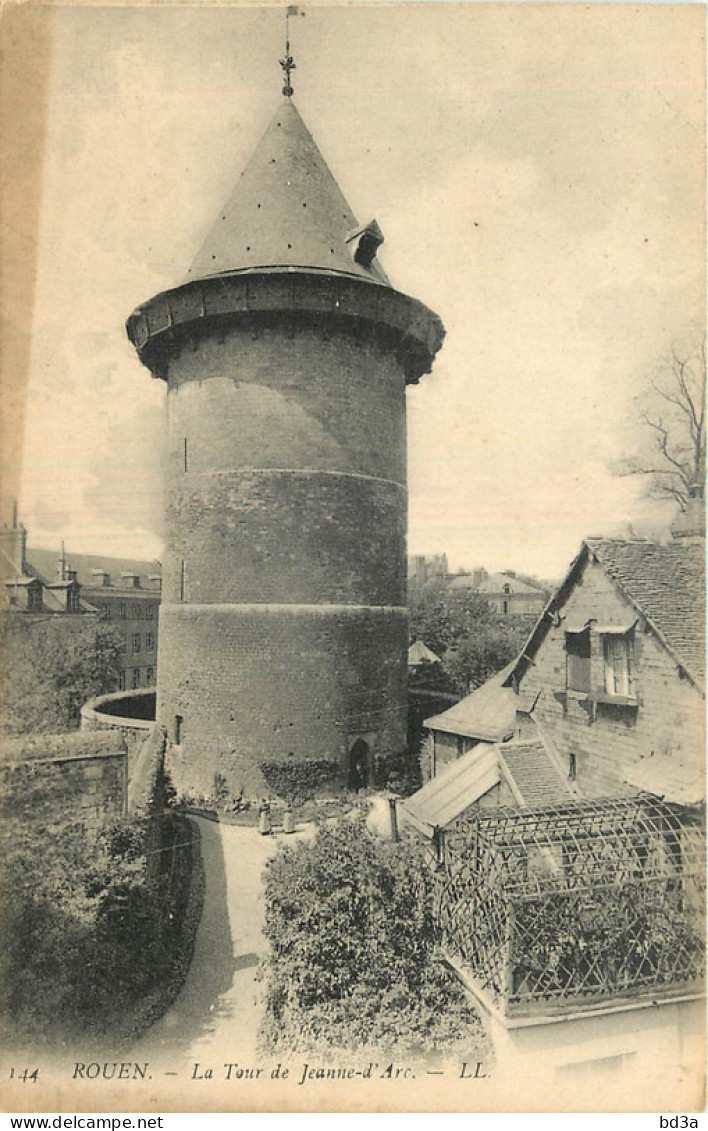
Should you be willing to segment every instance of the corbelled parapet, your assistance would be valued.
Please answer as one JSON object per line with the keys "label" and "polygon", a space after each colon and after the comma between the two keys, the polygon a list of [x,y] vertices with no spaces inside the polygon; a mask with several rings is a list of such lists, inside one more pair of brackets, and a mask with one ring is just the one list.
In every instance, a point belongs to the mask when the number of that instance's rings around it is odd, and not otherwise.
{"label": "corbelled parapet", "polygon": [[237,327],[247,330],[277,324],[290,333],[306,326],[339,326],[348,333],[374,339],[391,351],[404,368],[406,384],[416,384],[423,374],[430,372],[435,355],[442,343],[444,331],[441,319],[420,302],[390,288],[337,273],[291,268],[280,271],[274,268],[247,271],[198,280],[159,294],[138,308],[127,321],[127,332],[141,359],[154,376],[166,380],[170,360],[185,348],[196,348],[202,336],[223,333]]}

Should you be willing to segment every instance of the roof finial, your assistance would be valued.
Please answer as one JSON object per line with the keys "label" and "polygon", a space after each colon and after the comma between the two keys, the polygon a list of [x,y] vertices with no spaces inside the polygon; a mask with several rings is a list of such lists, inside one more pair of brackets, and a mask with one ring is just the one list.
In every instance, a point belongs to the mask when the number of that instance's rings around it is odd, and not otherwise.
{"label": "roof finial", "polygon": [[287,97],[292,97],[293,93],[293,88],[291,82],[291,72],[296,69],[296,65],[290,53],[288,18],[299,15],[299,8],[295,5],[289,5],[286,11],[286,34],[285,57],[279,61],[280,65],[284,72],[286,80],[281,92]]}

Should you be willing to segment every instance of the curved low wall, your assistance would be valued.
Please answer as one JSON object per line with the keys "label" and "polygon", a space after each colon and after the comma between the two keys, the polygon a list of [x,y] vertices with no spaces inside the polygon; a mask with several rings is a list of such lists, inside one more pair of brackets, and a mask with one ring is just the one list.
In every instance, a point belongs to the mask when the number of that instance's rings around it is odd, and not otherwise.
{"label": "curved low wall", "polygon": [[153,688],[140,691],[133,690],[102,695],[88,701],[81,709],[81,730],[86,731],[112,730],[120,732],[125,740],[128,751],[130,775],[137,753],[155,725],[155,715],[156,693]]}
{"label": "curved low wall", "polygon": [[[156,689],[149,689],[122,691],[98,696],[88,701],[81,709],[82,729],[101,729],[84,726],[84,720],[104,720],[109,725],[114,725],[118,719],[126,725],[139,726],[143,723],[152,724],[155,720]],[[149,724],[144,728],[149,729]]]}

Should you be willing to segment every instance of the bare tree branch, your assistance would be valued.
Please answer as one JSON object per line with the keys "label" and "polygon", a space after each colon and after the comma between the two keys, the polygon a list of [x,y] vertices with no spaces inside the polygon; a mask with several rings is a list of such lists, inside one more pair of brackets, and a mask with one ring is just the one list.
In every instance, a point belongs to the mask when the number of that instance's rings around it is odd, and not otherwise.
{"label": "bare tree branch", "polygon": [[703,340],[692,352],[685,352],[674,347],[662,368],[655,375],[647,377],[647,388],[643,397],[644,405],[639,414],[647,438],[653,437],[654,456],[637,453],[624,459],[615,472],[621,476],[638,475],[646,477],[648,494],[657,498],[670,498],[685,510],[690,496],[697,493],[703,498],[706,470],[705,432],[706,388],[706,346]]}

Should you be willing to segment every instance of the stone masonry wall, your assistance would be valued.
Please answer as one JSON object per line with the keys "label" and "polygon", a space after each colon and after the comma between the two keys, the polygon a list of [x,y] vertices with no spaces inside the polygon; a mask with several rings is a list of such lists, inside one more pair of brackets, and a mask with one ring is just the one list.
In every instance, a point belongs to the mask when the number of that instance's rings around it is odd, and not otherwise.
{"label": "stone masonry wall", "polygon": [[[128,767],[130,775],[141,748],[154,726],[155,691],[129,691],[109,694],[97,697],[83,706],[81,710],[81,733],[109,732],[120,736],[128,754]],[[125,711],[124,715],[120,714],[122,707]],[[148,716],[152,713],[152,721]]]}
{"label": "stone masonry wall", "polygon": [[186,484],[169,492],[167,518],[171,532],[171,568],[166,570],[163,602],[179,602],[182,591],[187,603],[271,602],[406,605],[406,579],[400,565],[405,555],[406,492],[400,485],[354,476],[316,472],[270,471],[185,475]]}
{"label": "stone masonry wall", "polygon": [[346,782],[349,749],[358,736],[364,736],[375,758],[401,753],[406,744],[405,653],[407,638],[406,610],[269,606],[162,606],[165,630],[161,654],[158,714],[174,743],[176,715],[182,718],[181,743],[170,750],[169,769],[176,788],[212,793],[214,772],[222,773],[231,792],[267,793],[259,767],[261,761],[283,758],[334,760],[340,762],[342,783]]}
{"label": "stone masonry wall", "polygon": [[[406,744],[407,613],[405,607],[406,551],[405,372],[388,339],[322,318],[319,325],[298,325],[287,312],[274,309],[270,324],[203,326],[199,338],[169,359],[166,546],[160,625],[157,717],[174,742],[169,764],[177,788],[213,792],[215,773],[222,774],[230,791],[264,791],[260,762],[280,758],[338,760],[344,782],[352,743],[362,737],[373,758],[402,753]],[[388,291],[377,289],[376,302],[388,302]]]}
{"label": "stone masonry wall", "polygon": [[119,735],[79,734],[65,735],[39,735],[17,740],[4,740],[0,749],[0,811],[3,816],[39,821],[46,830],[54,826],[82,822],[88,826],[125,814],[127,801],[127,753]]}
{"label": "stone masonry wall", "polygon": [[[577,784],[585,796],[612,796],[634,792],[623,780],[623,770],[641,754],[683,752],[698,759],[702,757],[704,699],[688,679],[679,676],[675,662],[640,618],[635,630],[635,660],[639,706],[587,703],[582,693],[566,692],[565,624],[581,625],[592,616],[599,625],[630,625],[638,616],[632,605],[624,599],[598,563],[590,562],[561,612],[565,618],[558,627],[552,627],[522,681],[521,689],[526,703],[541,693],[532,715],[566,763],[571,752],[575,755]],[[600,641],[592,635],[592,687],[602,689],[603,665]]]}
{"label": "stone masonry wall", "polygon": [[200,339],[196,350],[185,349],[170,365],[168,405],[168,484],[184,474],[185,436],[189,472],[226,471],[242,468],[291,468],[358,473],[406,484],[405,377],[400,364],[372,340],[335,330],[304,328],[287,330],[272,327]]}

